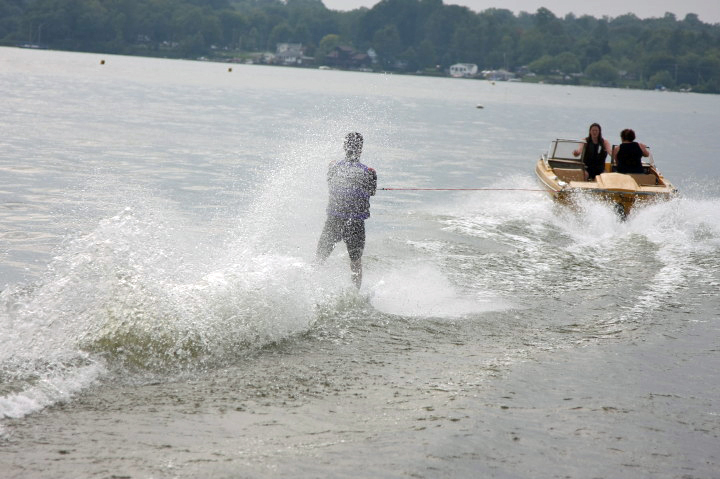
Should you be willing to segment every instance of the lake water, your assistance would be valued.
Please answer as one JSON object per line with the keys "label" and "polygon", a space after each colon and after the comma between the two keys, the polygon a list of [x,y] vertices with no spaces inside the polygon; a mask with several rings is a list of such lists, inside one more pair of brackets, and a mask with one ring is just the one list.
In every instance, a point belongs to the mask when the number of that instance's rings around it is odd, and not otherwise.
{"label": "lake water", "polygon": [[[720,172],[714,158],[720,96],[524,84],[167,60],[0,48],[0,467],[3,477],[237,478],[284,477],[710,478],[720,470]],[[676,199],[636,210],[623,223],[607,204],[581,198],[579,213],[559,207],[537,190],[533,164],[554,138],[582,138],[596,120],[613,144],[626,126],[652,148],[657,166],[682,194]],[[315,268],[312,260],[324,217],[327,164],[342,157],[342,136],[355,129],[365,134],[364,162],[378,170],[379,188],[474,188],[478,191],[381,190],[373,197],[364,258],[364,283],[358,294],[351,285],[347,254],[340,244],[326,264]]]}

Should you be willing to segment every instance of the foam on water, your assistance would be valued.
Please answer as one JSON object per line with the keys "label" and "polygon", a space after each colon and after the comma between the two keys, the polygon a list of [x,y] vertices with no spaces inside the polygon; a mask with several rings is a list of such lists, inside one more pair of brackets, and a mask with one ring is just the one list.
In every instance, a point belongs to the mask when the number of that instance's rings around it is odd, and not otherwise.
{"label": "foam on water", "polygon": [[371,302],[374,307],[385,313],[410,317],[458,318],[490,311],[497,311],[507,307],[506,302],[497,297],[485,296],[479,293],[472,294],[460,291],[441,270],[430,264],[411,264],[388,271],[371,286]]}
{"label": "foam on water", "polygon": [[[42,409],[48,406],[68,399],[91,384],[106,371],[98,362],[87,365],[70,370],[48,372],[34,380],[32,386],[28,387],[21,392],[8,394],[0,398],[0,413],[7,418],[18,418]],[[3,428],[0,424],[0,434]]]}
{"label": "foam on water", "polygon": [[[628,221],[622,221],[608,204],[588,198],[580,198],[578,207],[574,210],[556,205],[543,193],[536,192],[537,186],[532,178],[521,176],[505,178],[490,187],[517,191],[486,191],[466,193],[427,208],[438,223],[437,228],[451,233],[446,237],[439,236],[407,241],[407,246],[416,251],[403,264],[387,264],[373,294],[373,305],[383,312],[408,316],[457,317],[524,306],[515,299],[519,292],[524,296],[533,291],[553,297],[559,292],[589,289],[594,284],[611,283],[616,275],[644,275],[635,263],[625,271],[617,271],[618,261],[633,250],[623,245],[637,236],[645,238],[637,247],[640,255],[654,255],[653,234],[661,228],[674,228],[664,220],[665,226],[645,224],[647,216],[656,208],[667,213],[675,207],[673,202],[639,209]],[[684,252],[674,252],[653,282],[677,287],[680,279],[673,275],[683,268]],[[653,286],[646,289],[645,295],[657,288]],[[661,251],[657,254],[662,258],[666,255]]]}
{"label": "foam on water", "polygon": [[[206,250],[186,244],[165,225],[154,222],[143,212],[127,208],[118,215],[102,221],[96,230],[69,243],[63,252],[55,258],[44,278],[35,285],[9,288],[2,292],[0,363],[4,387],[0,416],[17,417],[66,398],[98,378],[110,363],[156,371],[223,360],[307,329],[314,319],[315,300],[312,269],[300,258],[248,250],[233,253],[233,262],[221,268],[203,272],[201,266],[208,258]],[[208,261],[212,269],[217,263]]]}
{"label": "foam on water", "polygon": [[[504,297],[509,301],[517,294],[551,298],[565,298],[572,305],[581,296],[574,293],[582,291],[586,308],[593,312],[594,321],[582,327],[609,334],[627,329],[623,324],[652,323],[656,312],[672,307],[674,296],[690,284],[715,284],[718,275],[698,267],[698,257],[706,254],[701,263],[717,265],[719,261],[720,219],[716,213],[720,202],[717,198],[678,197],[670,201],[637,207],[625,221],[617,217],[611,205],[589,197],[579,197],[575,209],[555,205],[547,197],[524,191],[470,193],[454,205],[443,205],[438,211],[446,230],[458,234],[458,240],[435,248],[453,262],[469,271],[463,284],[474,284],[475,289],[489,296]],[[493,187],[500,188],[531,189],[534,185],[532,177],[505,178]],[[455,251],[463,238],[483,239],[471,252]],[[584,318],[568,318],[561,321],[583,324]]]}
{"label": "foam on water", "polygon": [[317,237],[322,226],[326,196],[324,181],[329,160],[342,156],[342,137],[349,130],[363,130],[375,135],[380,127],[367,110],[353,103],[350,113],[338,121],[318,120],[325,128],[314,128],[292,139],[279,139],[278,144],[287,145],[283,151],[267,153],[275,157],[263,175],[265,180],[255,188],[252,201],[235,212],[226,209],[216,218],[200,223],[154,192],[103,183],[105,189],[116,191],[117,213],[100,220],[90,233],[68,236],[41,278],[31,285],[10,285],[0,295],[0,417],[19,417],[68,398],[92,384],[110,370],[165,375],[177,370],[200,368],[232,360],[271,343],[308,331],[323,311],[342,300],[350,283],[348,264],[337,255],[321,268],[312,265]]}

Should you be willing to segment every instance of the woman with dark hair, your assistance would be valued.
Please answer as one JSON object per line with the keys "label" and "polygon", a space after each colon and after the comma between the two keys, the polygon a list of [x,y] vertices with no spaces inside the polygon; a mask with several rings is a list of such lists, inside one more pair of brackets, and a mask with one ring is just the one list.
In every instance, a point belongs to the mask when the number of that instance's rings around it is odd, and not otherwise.
{"label": "woman with dark hair", "polygon": [[617,172],[622,173],[644,173],[644,168],[642,165],[642,158],[650,155],[646,145],[635,141],[636,137],[635,132],[631,129],[623,129],[620,136],[623,143],[614,147],[613,154],[617,167]]}
{"label": "woman with dark hair", "polygon": [[605,171],[605,161],[610,149],[610,144],[602,136],[602,131],[601,127],[597,122],[590,125],[588,136],[585,140],[585,148],[579,148],[573,151],[573,155],[577,157],[582,153],[582,160],[585,166],[587,180],[592,181],[598,175]]}

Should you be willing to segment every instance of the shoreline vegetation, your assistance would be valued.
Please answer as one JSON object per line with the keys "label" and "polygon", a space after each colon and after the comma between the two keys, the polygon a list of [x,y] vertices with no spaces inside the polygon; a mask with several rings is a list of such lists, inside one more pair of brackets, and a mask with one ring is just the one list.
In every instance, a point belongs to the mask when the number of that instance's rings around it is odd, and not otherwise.
{"label": "shoreline vegetation", "polygon": [[344,12],[327,9],[321,0],[0,0],[0,45],[70,51],[169,58],[435,76],[448,76],[491,80],[663,90],[720,94],[720,24],[707,24],[691,13],[680,19],[667,12],[663,18],[641,19],[630,13],[616,18],[568,15],[560,18],[546,8],[514,15],[510,10],[491,8],[477,13],[465,7],[443,4],[441,0],[383,0],[371,7]]}

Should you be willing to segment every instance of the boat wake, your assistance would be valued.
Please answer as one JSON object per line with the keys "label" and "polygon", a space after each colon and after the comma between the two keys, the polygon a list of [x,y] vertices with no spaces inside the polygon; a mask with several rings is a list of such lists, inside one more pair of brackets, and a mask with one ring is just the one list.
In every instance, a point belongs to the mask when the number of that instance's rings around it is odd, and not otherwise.
{"label": "boat wake", "polygon": [[[599,337],[611,337],[660,322],[664,312],[672,310],[675,296],[686,290],[704,291],[717,286],[720,261],[720,222],[715,212],[720,205],[718,198],[677,197],[673,200],[640,206],[625,220],[618,219],[611,204],[588,197],[579,199],[574,209],[556,205],[544,196],[528,198],[527,192],[508,192],[466,194],[453,205],[445,205],[434,211],[441,228],[450,235],[435,246],[436,262],[445,265],[444,274],[457,284],[490,297],[503,299],[511,306],[543,318],[543,328],[579,332],[573,340],[583,341]],[[496,186],[521,188],[532,185],[530,178],[511,178]],[[547,308],[554,310],[553,319],[546,318]],[[558,310],[558,303],[566,306]]]}
{"label": "boat wake", "polygon": [[[409,216],[425,223],[421,233],[401,237],[392,229],[370,235],[365,261],[366,273],[362,295],[353,294],[344,249],[341,245],[325,266],[314,266],[311,260],[316,233],[307,230],[283,243],[278,234],[294,214],[290,211],[276,217],[265,210],[285,209],[286,203],[261,198],[247,217],[261,216],[266,223],[259,226],[243,220],[228,240],[188,233],[186,221],[154,205],[130,207],[100,222],[92,233],[67,241],[41,278],[33,284],[9,286],[0,295],[0,418],[18,418],[69,398],[110,374],[168,377],[180,372],[221,366],[272,344],[317,330],[343,336],[348,325],[369,314],[393,315],[416,320],[454,320],[514,309],[530,313],[561,301],[572,311],[581,302],[589,318],[569,317],[562,311],[541,327],[555,331],[579,331],[572,341],[614,334],[661,320],[663,309],[672,307],[673,295],[692,282],[700,292],[720,285],[720,225],[716,213],[720,200],[682,198],[637,209],[627,221],[619,221],[610,206],[591,200],[581,204],[582,214],[555,209],[547,197],[521,192],[500,191],[460,195],[457,200]],[[530,186],[525,178],[515,179],[512,186]]]}

